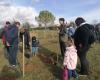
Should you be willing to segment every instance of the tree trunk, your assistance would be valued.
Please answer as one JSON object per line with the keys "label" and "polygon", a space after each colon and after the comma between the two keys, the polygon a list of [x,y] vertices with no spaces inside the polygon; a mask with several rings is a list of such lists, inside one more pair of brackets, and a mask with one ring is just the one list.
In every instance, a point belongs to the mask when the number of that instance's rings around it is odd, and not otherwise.
{"label": "tree trunk", "polygon": [[46,31],[47,27],[46,29],[47,26],[45,22],[45,25],[44,34],[44,38],[46,38]]}

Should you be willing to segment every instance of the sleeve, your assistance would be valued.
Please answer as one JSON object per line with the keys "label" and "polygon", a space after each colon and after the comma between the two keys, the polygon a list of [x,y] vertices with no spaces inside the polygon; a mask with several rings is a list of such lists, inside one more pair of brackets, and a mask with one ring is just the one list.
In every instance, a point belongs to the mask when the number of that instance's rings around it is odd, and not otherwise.
{"label": "sleeve", "polygon": [[63,36],[67,33],[66,28],[60,28],[60,33],[59,31],[60,36]]}
{"label": "sleeve", "polygon": [[71,56],[67,53],[69,52],[66,52],[64,58],[64,60],[63,65],[66,66],[67,66],[67,65],[69,61],[69,56]]}

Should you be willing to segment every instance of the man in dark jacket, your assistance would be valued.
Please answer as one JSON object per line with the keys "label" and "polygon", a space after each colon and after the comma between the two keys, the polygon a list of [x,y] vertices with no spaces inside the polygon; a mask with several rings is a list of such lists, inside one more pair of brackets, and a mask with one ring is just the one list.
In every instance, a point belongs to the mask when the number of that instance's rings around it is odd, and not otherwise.
{"label": "man in dark jacket", "polygon": [[8,47],[8,49],[9,61],[10,67],[15,67],[16,65],[16,61],[18,48],[18,41],[19,43],[18,38],[18,28],[20,25],[20,23],[19,22],[15,22],[15,24],[10,26],[8,30],[5,34],[6,39],[6,43]]}
{"label": "man in dark jacket", "polygon": [[64,54],[66,49],[66,46],[64,40],[66,36],[66,26],[64,22],[65,22],[64,18],[60,18],[59,21],[60,25],[59,30],[59,40],[61,52],[62,57],[64,58]]}
{"label": "man in dark jacket", "polygon": [[89,64],[87,58],[86,59],[87,52],[89,49],[91,45],[94,41],[94,37],[93,39],[94,35],[92,35],[91,29],[93,29],[93,26],[84,22],[86,21],[82,18],[80,17],[78,18],[77,18],[75,22],[78,28],[76,30],[74,35],[74,39],[75,45],[77,49],[78,53],[77,51],[80,61],[81,65],[81,69],[80,74],[83,75],[88,75],[89,73]]}
{"label": "man in dark jacket", "polygon": [[25,43],[25,48],[30,50],[30,43],[29,45],[30,39],[30,34],[26,28],[24,33]]}
{"label": "man in dark jacket", "polygon": [[29,49],[30,51],[30,46],[29,41],[30,43],[30,34],[28,30],[24,28],[20,31],[20,40],[23,41],[23,36],[24,34],[24,39],[25,49]]}

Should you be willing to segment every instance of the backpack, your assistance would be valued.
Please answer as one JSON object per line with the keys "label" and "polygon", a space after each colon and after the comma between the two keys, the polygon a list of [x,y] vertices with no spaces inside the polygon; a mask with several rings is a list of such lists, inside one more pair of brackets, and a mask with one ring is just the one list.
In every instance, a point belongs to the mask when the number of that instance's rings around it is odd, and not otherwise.
{"label": "backpack", "polygon": [[94,43],[96,39],[96,37],[95,32],[93,28],[90,29],[90,27],[95,27],[93,25],[87,24],[86,23],[87,27],[86,25],[85,30],[86,28],[89,34],[89,40],[88,41],[90,45]]}
{"label": "backpack", "polygon": [[89,38],[89,44],[93,44],[95,42],[96,38],[95,32],[91,30],[89,30],[90,35]]}

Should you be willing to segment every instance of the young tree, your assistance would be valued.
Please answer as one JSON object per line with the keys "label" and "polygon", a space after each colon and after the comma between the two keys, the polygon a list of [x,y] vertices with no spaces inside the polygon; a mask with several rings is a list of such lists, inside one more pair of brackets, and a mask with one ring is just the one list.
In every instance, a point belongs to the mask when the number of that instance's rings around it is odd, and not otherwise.
{"label": "young tree", "polygon": [[29,32],[29,30],[31,26],[28,22],[24,22],[26,23],[23,23],[23,28],[27,29]]}
{"label": "young tree", "polygon": [[55,19],[54,15],[50,12],[46,10],[42,11],[40,11],[39,16],[34,19],[41,25],[45,27],[44,33],[46,33],[46,29],[48,25],[53,25],[55,20]]}
{"label": "young tree", "polygon": [[46,28],[48,25],[53,25],[55,20],[55,19],[54,15],[50,12],[46,10],[42,11],[40,11],[39,16],[34,19],[40,24],[44,26],[46,30]]}

